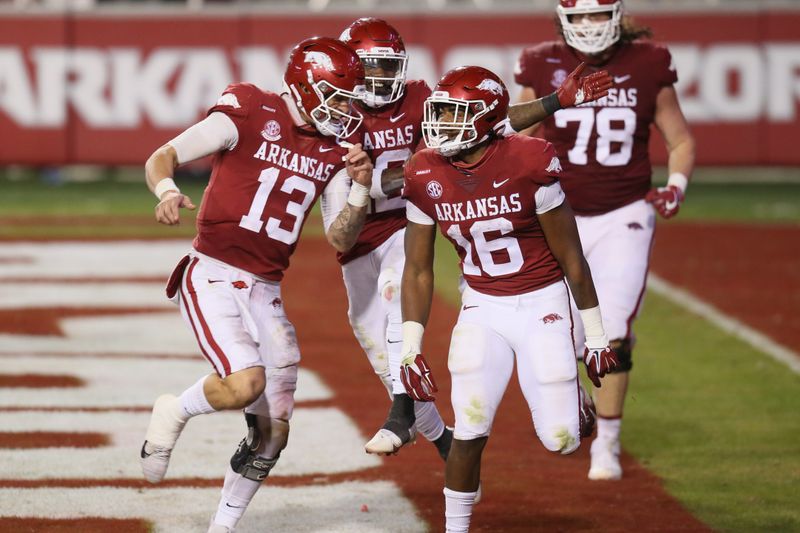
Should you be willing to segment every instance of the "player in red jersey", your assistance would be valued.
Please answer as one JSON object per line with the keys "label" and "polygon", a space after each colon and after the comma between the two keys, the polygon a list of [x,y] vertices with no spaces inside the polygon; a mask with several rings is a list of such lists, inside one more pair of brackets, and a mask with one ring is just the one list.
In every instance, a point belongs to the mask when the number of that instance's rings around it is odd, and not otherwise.
{"label": "player in red jersey", "polygon": [[[340,38],[356,50],[366,68],[366,97],[358,106],[365,120],[357,136],[374,162],[371,199],[365,225],[355,242],[335,243],[349,299],[349,318],[355,334],[374,369],[394,400],[384,425],[365,446],[366,452],[381,454],[395,453],[400,447],[411,440],[417,431],[435,444],[441,456],[446,458],[453,432],[445,426],[435,406],[426,402],[412,402],[399,380],[401,331],[400,280],[404,262],[403,239],[406,224],[405,201],[400,197],[398,184],[402,184],[403,164],[421,144],[421,126],[424,102],[431,90],[424,81],[406,80],[407,54],[402,38],[395,28],[381,19],[362,17],[345,29]],[[570,76],[557,91],[540,100],[513,107],[509,113],[510,122],[517,128],[526,127],[546,117],[556,109],[573,105],[580,92],[586,101],[601,97],[610,84],[610,77],[601,73],[585,78]],[[323,197],[323,218],[327,227],[344,204],[347,191],[342,189],[336,202],[327,203]]]}
{"label": "player in red jersey", "polygon": [[326,187],[354,180],[349,200],[331,231],[346,239],[348,230],[357,234],[361,226],[342,222],[363,219],[373,165],[359,144],[345,151],[337,142],[352,135],[362,120],[353,104],[364,92],[364,71],[357,54],[340,40],[313,37],[298,44],[291,52],[281,94],[265,92],[250,84],[229,85],[205,118],[156,151],[146,163],[146,182],[159,199],[155,218],[166,225],[178,224],[180,208],[195,209],[191,199],[181,193],[171,178],[177,166],[214,153],[212,172],[197,221],[197,232],[192,251],[178,264],[167,286],[168,297],[174,298],[216,374],[205,376],[179,396],[165,395],[157,398],[141,452],[142,470],[148,482],[162,481],[175,443],[189,418],[217,411],[244,409],[248,432],[229,462],[219,507],[208,531],[232,531],[260,485],[277,461],[287,442],[300,356],[294,328],[286,316],[279,285],[310,209]]}
{"label": "player in red jersey", "polygon": [[506,114],[509,96],[499,77],[482,67],[460,67],[445,74],[426,103],[422,134],[429,149],[416,153],[406,165],[404,195],[407,200],[406,257],[402,279],[402,380],[408,393],[417,400],[431,401],[437,388],[421,349],[423,331],[429,315],[433,288],[433,261],[436,227],[456,247],[465,283],[460,314],[453,332],[447,363],[452,377],[451,399],[456,421],[454,438],[445,468],[446,531],[467,531],[479,485],[481,456],[496,412],[516,364],[519,383],[529,406],[537,435],[548,450],[566,455],[576,450],[592,415],[584,411],[573,348],[572,319],[568,282],[587,328],[585,359],[590,376],[597,381],[617,363],[608,345],[589,268],[584,258],[572,212],[560,187],[561,165],[551,144],[542,140],[515,135],[499,139],[492,129]]}
{"label": "player in red jersey", "polygon": [[[664,47],[641,38],[650,36],[649,30],[636,26],[625,14],[620,0],[561,0],[557,9],[562,41],[547,42],[524,49],[517,65],[516,81],[523,86],[520,101],[532,99],[557,85],[580,62],[588,63],[588,70],[605,69],[614,76],[615,85],[606,98],[572,109],[562,110],[541,123],[535,134],[553,143],[564,167],[562,186],[575,212],[582,244],[593,273],[603,311],[603,318],[612,346],[620,357],[620,367],[604,379],[602,389],[595,391],[598,420],[598,435],[592,446],[589,479],[619,479],[622,474],[619,458],[619,433],[635,337],[631,329],[644,293],[656,211],[666,219],[677,214],[694,164],[694,142],[680,108],[674,87],[677,76],[669,51]],[[666,187],[652,188],[648,148],[651,125],[655,125],[664,137],[669,154],[669,179]],[[576,333],[576,345],[580,343],[580,329]]]}

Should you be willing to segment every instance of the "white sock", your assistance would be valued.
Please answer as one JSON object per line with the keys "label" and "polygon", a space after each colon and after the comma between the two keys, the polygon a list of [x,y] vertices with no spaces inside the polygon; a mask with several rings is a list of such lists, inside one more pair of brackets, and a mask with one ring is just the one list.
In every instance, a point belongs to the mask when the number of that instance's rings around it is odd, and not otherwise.
{"label": "white sock", "polygon": [[445,487],[443,491],[445,498],[445,503],[446,533],[468,533],[472,511],[477,492],[462,492],[454,491]]}
{"label": "white sock", "polygon": [[234,472],[229,464],[226,472],[220,500],[216,514],[214,518],[214,523],[234,529],[246,510],[247,507],[260,486],[261,482],[254,481],[243,477],[239,474]]}
{"label": "white sock", "polygon": [[180,395],[179,399],[181,407],[187,418],[193,417],[197,415],[211,413],[217,411],[209,403],[204,392],[204,383],[208,376],[203,376],[193,385],[187,389]]}
{"label": "white sock", "polygon": [[434,441],[440,437],[444,431],[445,425],[442,418],[433,402],[415,402],[414,407],[415,411],[417,431],[430,441]]}
{"label": "white sock", "polygon": [[618,441],[619,439],[622,418],[605,418],[597,416],[597,439],[600,439],[612,441]]}

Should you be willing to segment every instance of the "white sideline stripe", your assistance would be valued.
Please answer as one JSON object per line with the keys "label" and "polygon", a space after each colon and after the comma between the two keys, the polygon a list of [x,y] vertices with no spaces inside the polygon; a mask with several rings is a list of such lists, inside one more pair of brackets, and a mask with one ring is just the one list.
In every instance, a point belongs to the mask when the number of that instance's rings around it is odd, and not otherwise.
{"label": "white sideline stripe", "polygon": [[778,343],[735,318],[729,316],[713,306],[701,300],[685,290],[673,285],[657,275],[651,272],[648,278],[648,288],[654,292],[676,304],[704,318],[725,332],[741,340],[775,360],[788,366],[793,372],[800,374],[800,354]]}
{"label": "white sideline stripe", "polygon": [[177,311],[177,307],[165,297],[165,283],[142,282],[84,283],[76,284],[72,283],[0,284],[0,309],[19,309],[65,307],[75,308],[90,307],[108,308],[131,307],[164,308]]}
{"label": "white sideline stripe", "polygon": [[[297,487],[274,487],[267,480],[257,493],[236,529],[237,533],[260,533],[264,531],[289,531],[299,533],[423,533],[429,528],[420,518],[411,503],[394,483],[386,481],[364,482],[348,482],[330,485]],[[154,533],[194,533],[205,531],[217,506],[220,492],[218,488],[153,488],[141,489],[105,487],[95,488],[0,489],[0,515],[60,519],[78,519],[89,516],[104,518],[141,518],[154,523]],[[362,505],[368,506],[366,512],[362,512]]]}

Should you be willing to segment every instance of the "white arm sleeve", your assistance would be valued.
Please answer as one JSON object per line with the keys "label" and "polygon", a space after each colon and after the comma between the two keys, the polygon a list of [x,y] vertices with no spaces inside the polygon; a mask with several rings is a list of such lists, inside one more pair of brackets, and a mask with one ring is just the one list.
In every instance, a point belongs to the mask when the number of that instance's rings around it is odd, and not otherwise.
{"label": "white arm sleeve", "polygon": [[540,186],[535,195],[536,214],[541,214],[556,208],[562,204],[565,199],[565,195],[558,181],[550,185],[541,187]]}
{"label": "white arm sleeve", "polygon": [[407,219],[412,222],[423,225],[434,225],[436,222],[411,202],[407,200],[406,207],[406,211]]}
{"label": "white arm sleeve", "polygon": [[321,210],[324,228],[326,233],[333,222],[348,203],[347,200],[351,185],[351,180],[344,168],[334,176],[325,188],[320,199]]}
{"label": "white arm sleeve", "polygon": [[224,150],[232,150],[237,145],[239,136],[237,128],[233,121],[226,114],[219,112],[213,112],[202,121],[192,126],[167,143],[176,150],[179,165]]}

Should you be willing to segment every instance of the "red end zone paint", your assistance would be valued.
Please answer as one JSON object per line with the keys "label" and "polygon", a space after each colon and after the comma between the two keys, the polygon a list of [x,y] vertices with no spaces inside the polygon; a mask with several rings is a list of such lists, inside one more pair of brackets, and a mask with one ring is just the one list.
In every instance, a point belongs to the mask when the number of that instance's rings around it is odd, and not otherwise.
{"label": "red end zone paint", "polygon": [[148,533],[151,529],[148,521],[135,519],[115,519],[93,518],[69,519],[42,519],[36,518],[2,517],[1,521],[2,531],[10,531],[36,533],[72,533],[76,532],[87,533],[107,533],[111,531],[115,533]]}
{"label": "red end zone paint", "polygon": [[74,376],[66,375],[25,374],[24,374],[0,374],[0,388],[71,388],[84,386],[85,382],[81,379]]}
{"label": "red end zone paint", "polygon": [[67,432],[0,432],[0,448],[18,449],[59,447],[60,448],[94,448],[110,445],[110,439],[107,434],[88,432],[75,433]]}

